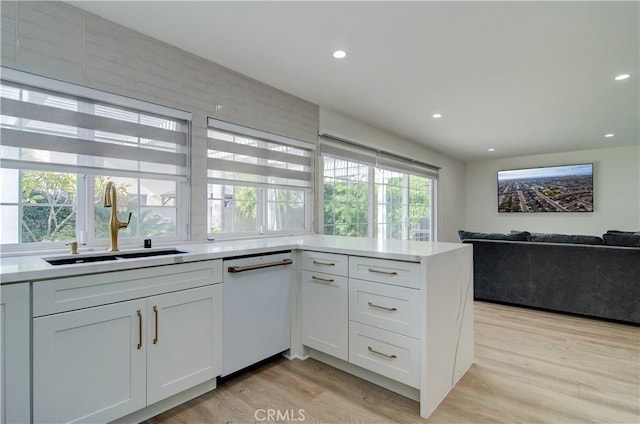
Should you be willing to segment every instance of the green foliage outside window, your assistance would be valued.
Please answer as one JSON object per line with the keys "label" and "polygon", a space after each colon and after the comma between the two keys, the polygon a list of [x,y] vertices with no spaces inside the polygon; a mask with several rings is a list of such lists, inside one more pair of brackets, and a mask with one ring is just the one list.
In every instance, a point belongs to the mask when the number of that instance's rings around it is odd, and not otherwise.
{"label": "green foliage outside window", "polygon": [[[62,242],[76,239],[77,199],[77,174],[40,171],[21,171],[21,240],[26,243],[41,242]],[[120,238],[131,237],[171,236],[176,233],[175,220],[166,218],[152,208],[139,207],[137,195],[129,193],[128,184],[117,185],[118,196],[118,216],[123,220],[129,211],[134,212],[129,227],[120,231]],[[98,239],[108,238],[108,223],[112,209],[103,207],[104,189],[110,178],[99,176],[94,178],[94,218],[95,222],[94,237]]]}
{"label": "green foliage outside window", "polygon": [[351,183],[338,181],[324,184],[324,233],[333,235],[366,237],[368,226],[368,183],[357,182]]}
{"label": "green foliage outside window", "polygon": [[76,208],[76,175],[41,171],[23,171],[22,176],[22,186],[21,199],[23,206],[21,229],[21,235],[23,242],[45,242],[75,240]]}

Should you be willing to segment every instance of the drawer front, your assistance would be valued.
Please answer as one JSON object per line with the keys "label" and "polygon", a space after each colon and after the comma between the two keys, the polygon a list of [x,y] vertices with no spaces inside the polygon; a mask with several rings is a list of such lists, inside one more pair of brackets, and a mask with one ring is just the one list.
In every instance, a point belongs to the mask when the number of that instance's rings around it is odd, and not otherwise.
{"label": "drawer front", "polygon": [[354,279],[349,279],[349,316],[351,320],[415,338],[420,338],[420,290]]}
{"label": "drawer front", "polygon": [[33,313],[34,317],[117,302],[218,283],[222,282],[222,260],[212,260],[120,271],[78,276],[33,282]]}
{"label": "drawer front", "polygon": [[425,284],[420,279],[420,263],[371,258],[352,256],[349,259],[349,277],[388,284],[419,289]]}
{"label": "drawer front", "polygon": [[415,388],[419,388],[419,341],[405,336],[372,327],[351,321],[349,325],[349,362]]}
{"label": "drawer front", "polygon": [[348,256],[344,255],[311,251],[302,251],[302,269],[312,271],[337,275],[346,276],[348,275]]}

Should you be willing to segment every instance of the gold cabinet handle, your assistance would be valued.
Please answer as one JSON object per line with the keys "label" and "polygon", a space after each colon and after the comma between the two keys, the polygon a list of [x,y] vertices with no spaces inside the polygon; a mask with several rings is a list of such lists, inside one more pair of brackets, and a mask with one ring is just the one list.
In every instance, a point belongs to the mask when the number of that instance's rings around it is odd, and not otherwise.
{"label": "gold cabinet handle", "polygon": [[142,326],[143,328],[142,317],[142,313],[140,309],[137,310],[137,315],[139,319],[139,341],[137,347],[137,348],[139,351],[142,347],[142,341],[143,331]]}
{"label": "gold cabinet handle", "polygon": [[371,302],[368,302],[368,306],[374,308],[380,309],[392,312],[396,312],[398,309],[395,307],[387,307],[379,305],[377,305]]}
{"label": "gold cabinet handle", "polygon": [[383,274],[390,275],[398,275],[398,272],[394,271],[388,271],[378,270],[373,268],[369,268],[368,271],[370,272]]}
{"label": "gold cabinet handle", "polygon": [[391,355],[390,355],[377,351],[371,347],[369,345],[368,347],[368,351],[371,353],[373,353],[384,357],[390,359],[397,359],[397,356],[393,354]]}
{"label": "gold cabinet handle", "polygon": [[155,317],[155,336],[153,340],[153,344],[157,344],[158,340],[158,309],[156,305],[154,305],[153,308],[154,313]]}
{"label": "gold cabinet handle", "polygon": [[314,259],[313,262],[313,264],[320,265],[333,266],[337,265],[333,262],[329,262],[319,261]]}
{"label": "gold cabinet handle", "polygon": [[316,275],[312,275],[311,278],[312,280],[320,282],[329,284],[334,282],[334,279],[327,279],[315,276]]}

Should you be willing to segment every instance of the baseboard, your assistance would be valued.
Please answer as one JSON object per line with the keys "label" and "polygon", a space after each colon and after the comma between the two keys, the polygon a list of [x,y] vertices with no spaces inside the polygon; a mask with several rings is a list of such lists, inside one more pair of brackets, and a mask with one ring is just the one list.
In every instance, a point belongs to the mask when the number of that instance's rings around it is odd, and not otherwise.
{"label": "baseboard", "polygon": [[213,390],[217,388],[217,379],[215,378],[205,382],[156,403],[148,406],[142,409],[120,418],[112,422],[113,424],[136,423],[144,421],[175,407],[195,398]]}

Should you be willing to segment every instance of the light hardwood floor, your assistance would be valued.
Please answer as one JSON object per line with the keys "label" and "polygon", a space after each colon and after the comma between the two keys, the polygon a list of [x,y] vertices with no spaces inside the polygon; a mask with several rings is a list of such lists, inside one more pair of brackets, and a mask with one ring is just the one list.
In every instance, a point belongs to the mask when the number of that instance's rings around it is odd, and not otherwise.
{"label": "light hardwood floor", "polygon": [[[223,382],[216,390],[149,420],[146,424],[248,423],[267,422],[344,423],[551,423],[640,423],[640,328],[625,325],[475,301],[475,361],[471,368],[427,421],[420,418],[418,403],[313,360],[304,361],[280,359]],[[268,419],[268,409],[279,411],[281,420],[277,414]]]}

